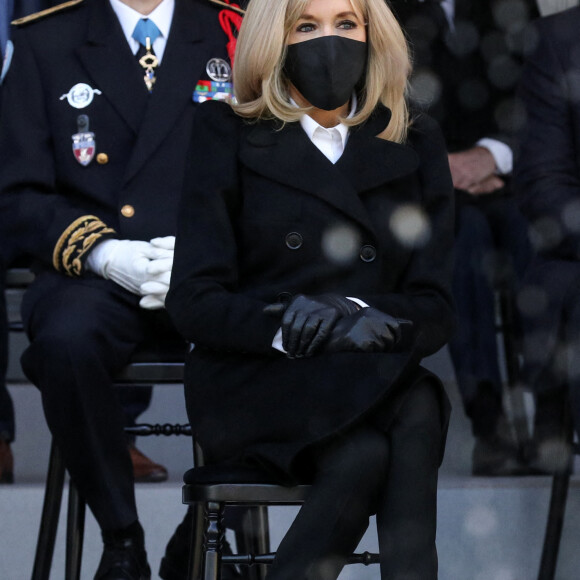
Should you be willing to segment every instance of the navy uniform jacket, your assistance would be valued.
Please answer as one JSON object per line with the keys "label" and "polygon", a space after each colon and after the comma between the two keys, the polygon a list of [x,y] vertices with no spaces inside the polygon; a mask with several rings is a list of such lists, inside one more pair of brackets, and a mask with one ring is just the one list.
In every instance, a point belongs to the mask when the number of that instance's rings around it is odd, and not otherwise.
{"label": "navy uniform jacket", "polygon": [[[219,9],[205,0],[176,0],[173,22],[153,93],[148,94],[143,79],[143,71],[131,51],[114,12],[107,0],[85,0],[69,8],[16,28],[14,35],[15,52],[11,68],[4,82],[0,143],[2,170],[0,174],[0,211],[6,236],[16,240],[19,251],[31,254],[47,269],[55,268],[66,275],[82,275],[84,261],[93,245],[106,237],[140,240],[175,234],[178,199],[182,188],[183,170],[190,140],[192,119],[196,108],[192,98],[198,80],[207,80],[206,64],[213,58],[227,59],[226,46],[227,39],[218,22]],[[79,132],[78,117],[86,114],[96,142],[95,158],[86,166],[80,165],[72,152],[72,135]],[[89,105],[80,109],[72,107],[66,96],[72,87],[81,82],[98,91]]]}
{"label": "navy uniform jacket", "polygon": [[[166,306],[179,332],[197,345],[188,357],[186,388],[190,418],[208,461],[243,459],[264,463],[285,476],[297,477],[294,462],[300,451],[358,421],[388,395],[407,389],[421,371],[417,360],[443,347],[454,327],[450,291],[453,214],[452,187],[444,144],[435,124],[425,116],[416,119],[406,145],[375,138],[389,123],[390,112],[381,106],[365,124],[351,130],[345,151],[335,166],[314,146],[298,123],[287,123],[282,129],[274,120],[247,124],[224,103],[204,103],[194,121],[194,134],[201,137],[194,150],[201,160],[187,174],[179,226],[171,287]],[[414,321],[398,352],[322,354],[292,361],[272,348],[272,340],[281,322],[262,313],[264,306],[300,293],[315,295],[328,292],[357,297],[387,313]],[[398,405],[393,401],[388,410],[395,414]]]}

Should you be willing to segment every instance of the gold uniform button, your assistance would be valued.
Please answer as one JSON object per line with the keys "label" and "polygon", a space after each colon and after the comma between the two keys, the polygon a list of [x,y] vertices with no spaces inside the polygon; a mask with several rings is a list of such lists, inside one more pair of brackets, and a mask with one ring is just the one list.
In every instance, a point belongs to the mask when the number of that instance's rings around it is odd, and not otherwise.
{"label": "gold uniform button", "polygon": [[109,159],[108,155],[105,153],[99,153],[96,158],[98,164],[99,164],[103,165],[108,163]]}
{"label": "gold uniform button", "polygon": [[121,209],[121,213],[124,217],[129,218],[133,217],[135,213],[135,208],[131,205],[126,204],[128,205],[124,205]]}

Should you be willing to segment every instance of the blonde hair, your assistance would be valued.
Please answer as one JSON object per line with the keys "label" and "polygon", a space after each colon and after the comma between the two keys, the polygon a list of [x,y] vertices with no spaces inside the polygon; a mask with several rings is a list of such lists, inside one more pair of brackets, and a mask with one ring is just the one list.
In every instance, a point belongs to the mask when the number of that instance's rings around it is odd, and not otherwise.
{"label": "blonde hair", "polygon": [[[283,71],[287,40],[294,26],[305,10],[309,0],[251,0],[242,24],[236,48],[234,72],[234,90],[237,103],[233,107],[240,116],[251,118],[278,118],[285,122],[297,121],[308,109],[296,107],[290,104],[288,94],[288,81]],[[405,140],[409,122],[405,97],[411,66],[406,39],[395,17],[384,0],[350,0],[351,4],[362,14],[367,26],[368,58],[364,85],[359,95],[358,110],[352,118],[342,120],[349,126],[358,125],[368,118],[380,102],[391,110],[392,116],[387,128],[380,134],[382,138],[398,142]]]}

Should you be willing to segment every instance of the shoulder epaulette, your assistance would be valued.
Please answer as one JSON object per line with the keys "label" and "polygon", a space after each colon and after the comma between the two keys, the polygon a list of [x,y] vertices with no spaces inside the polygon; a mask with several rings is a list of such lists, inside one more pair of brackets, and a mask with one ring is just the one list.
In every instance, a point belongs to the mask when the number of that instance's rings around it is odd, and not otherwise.
{"label": "shoulder epaulette", "polygon": [[224,8],[231,10],[238,13],[242,15],[245,15],[245,10],[236,5],[231,5],[226,2],[222,0],[209,0],[210,2],[223,7]]}
{"label": "shoulder epaulette", "polygon": [[36,21],[45,17],[52,14],[57,13],[75,6],[83,2],[85,0],[71,0],[49,8],[26,16],[15,20],[11,22],[12,25],[17,26],[23,25],[32,22]]}

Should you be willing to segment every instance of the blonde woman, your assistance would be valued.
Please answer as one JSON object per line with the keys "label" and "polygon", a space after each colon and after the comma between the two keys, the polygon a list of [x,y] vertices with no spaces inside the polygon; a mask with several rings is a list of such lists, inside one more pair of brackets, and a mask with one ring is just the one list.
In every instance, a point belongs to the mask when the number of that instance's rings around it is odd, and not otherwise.
{"label": "blonde woman", "polygon": [[186,394],[189,417],[208,460],[255,467],[281,483],[310,482],[313,490],[280,546],[267,580],[335,579],[368,526],[369,516],[376,513],[383,580],[437,579],[437,559],[435,543],[437,472],[442,457],[449,407],[440,381],[419,365],[421,358],[438,350],[451,334],[453,315],[449,288],[452,238],[452,189],[444,144],[434,124],[427,117],[410,118],[404,98],[410,66],[403,34],[384,0],[252,0],[239,35],[235,61],[236,104],[204,103],[196,117],[191,166],[183,197],[172,282],[166,306],[183,335],[195,345],[187,360]]}

